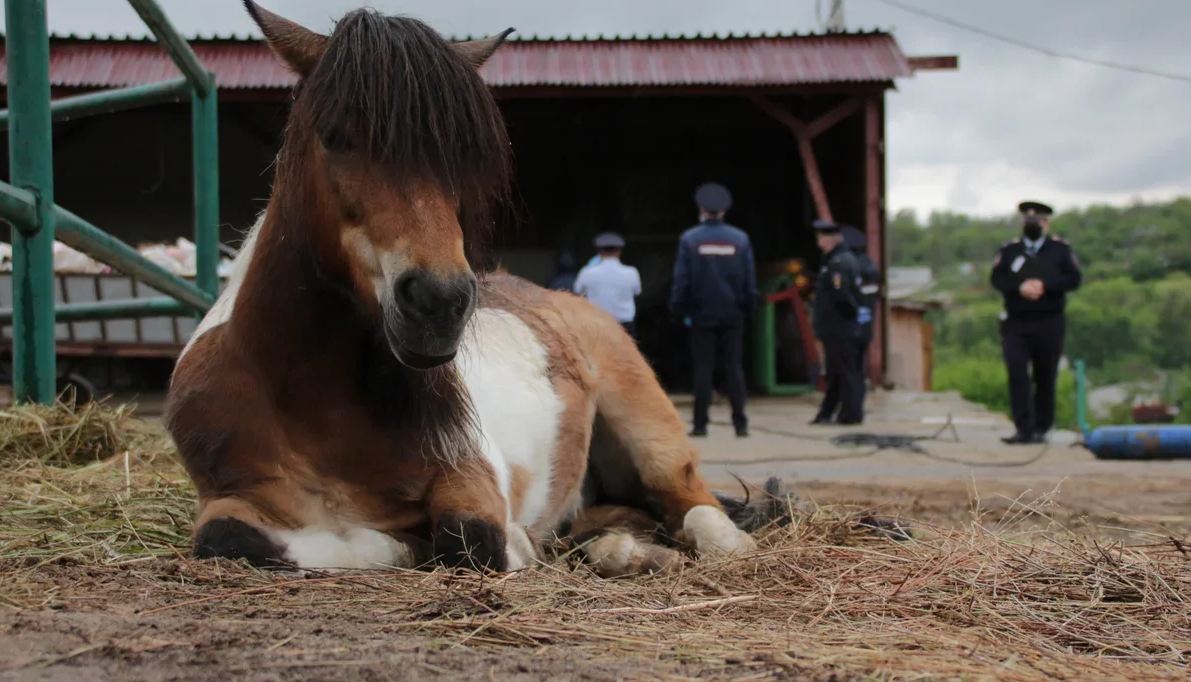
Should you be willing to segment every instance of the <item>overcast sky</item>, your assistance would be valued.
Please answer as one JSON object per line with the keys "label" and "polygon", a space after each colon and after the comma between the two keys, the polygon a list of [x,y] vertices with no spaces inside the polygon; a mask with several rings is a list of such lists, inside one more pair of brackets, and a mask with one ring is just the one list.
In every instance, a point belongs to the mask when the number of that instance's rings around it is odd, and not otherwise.
{"label": "overcast sky", "polygon": [[[905,12],[878,0],[846,0],[845,17],[849,28],[892,29],[906,54],[959,54],[959,72],[926,72],[905,80],[888,97],[889,208],[948,209],[983,214],[1007,213],[1022,196],[1051,201],[1060,209],[1096,202],[1127,203],[1136,199],[1162,199],[1191,192],[1191,82],[1166,80],[1057,59],[991,40]],[[513,25],[520,34],[640,34],[817,29],[814,0],[375,0],[370,5],[419,17],[450,35],[486,34]],[[1191,76],[1191,51],[1186,33],[1191,25],[1191,0],[900,0],[905,3],[1056,50]],[[59,33],[137,35],[144,31],[124,0],[49,0],[51,29]],[[205,35],[256,34],[237,0],[158,0],[185,33]],[[325,31],[335,17],[367,0],[260,0],[264,6]]]}

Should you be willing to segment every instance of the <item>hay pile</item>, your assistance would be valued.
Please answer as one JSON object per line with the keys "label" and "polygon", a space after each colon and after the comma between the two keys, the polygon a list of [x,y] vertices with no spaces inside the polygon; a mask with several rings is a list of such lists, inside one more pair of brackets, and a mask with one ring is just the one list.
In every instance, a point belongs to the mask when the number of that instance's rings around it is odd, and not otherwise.
{"label": "hay pile", "polygon": [[71,397],[65,395],[63,401],[51,406],[33,405],[8,408],[0,411],[0,468],[17,468],[35,465],[67,466],[92,463],[110,458],[138,446],[143,446],[159,438],[160,433],[131,418],[133,408],[129,406],[112,407],[94,401],[77,406]]}
{"label": "hay pile", "polygon": [[[24,447],[24,464],[14,467],[8,445],[0,453],[8,462],[0,471],[0,607],[30,611],[56,608],[53,600],[89,588],[71,583],[82,571],[113,599],[136,604],[135,622],[165,629],[171,619],[243,622],[244,615],[281,624],[297,644],[331,633],[343,647],[301,647],[301,666],[358,665],[351,674],[369,669],[352,637],[362,631],[435,652],[471,652],[477,661],[568,659],[607,666],[608,676],[653,677],[704,675],[767,679],[795,676],[1040,679],[1121,677],[1186,680],[1191,659],[1191,554],[1185,539],[1156,537],[1147,545],[1108,544],[1038,520],[1053,517],[1047,501],[1021,502],[996,519],[978,514],[963,528],[948,528],[917,522],[910,536],[876,533],[859,509],[790,506],[785,523],[756,530],[760,548],[753,556],[690,564],[677,574],[601,581],[567,554],[534,570],[504,575],[413,571],[296,575],[259,572],[228,562],[193,562],[185,559],[192,506],[190,487],[164,440],[139,433],[136,446],[77,469],[58,467]],[[253,662],[269,644],[248,633],[221,641]],[[75,454],[59,451],[52,461],[77,461]],[[71,442],[101,442],[94,434]],[[69,581],[56,572],[70,566]]]}
{"label": "hay pile", "polygon": [[55,406],[22,406],[0,411],[0,558],[34,562],[68,556],[81,560],[102,563],[143,556],[176,556],[189,540],[189,524],[194,511],[193,491],[174,455],[172,444],[161,429],[131,417],[132,407],[90,403],[80,406],[62,402]]}

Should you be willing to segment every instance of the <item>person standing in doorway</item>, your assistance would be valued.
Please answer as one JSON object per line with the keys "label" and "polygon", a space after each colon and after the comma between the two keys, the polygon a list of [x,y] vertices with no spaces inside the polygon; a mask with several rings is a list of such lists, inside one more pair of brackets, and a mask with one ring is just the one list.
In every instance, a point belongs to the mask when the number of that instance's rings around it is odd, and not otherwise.
{"label": "person standing in doorway", "polygon": [[574,289],[574,284],[577,277],[576,266],[576,259],[574,253],[569,250],[561,250],[557,262],[556,273],[549,283],[548,288],[554,290],[572,292]]}
{"label": "person standing in doorway", "polygon": [[861,405],[865,395],[869,348],[874,336],[873,328],[880,287],[880,272],[876,264],[868,255],[868,242],[865,233],[852,225],[844,225],[841,230],[846,243],[855,257],[859,273],[860,306],[857,318],[860,330],[859,343],[859,351],[856,358],[860,375]]}
{"label": "person standing in doorway", "polygon": [[699,211],[699,224],[687,230],[680,239],[674,268],[671,301],[671,311],[688,326],[693,362],[694,409],[691,436],[702,437],[707,435],[714,369],[718,366],[724,375],[724,388],[731,403],[733,423],[737,437],[748,437],[748,421],[745,413],[746,391],[743,369],[743,343],[744,325],[758,298],[753,251],[748,235],[743,231],[725,222],[725,216],[732,204],[732,196],[727,188],[717,183],[706,183],[697,188],[694,199]]}
{"label": "person standing in doorway", "polygon": [[609,232],[598,235],[594,242],[599,258],[584,267],[574,281],[574,292],[586,298],[615,317],[631,336],[635,336],[635,298],[640,295],[642,288],[639,271],[634,267],[623,264],[620,259],[626,241],[618,234]]}
{"label": "person standing in doorway", "polygon": [[863,420],[864,379],[859,356],[862,343],[859,316],[861,307],[860,270],[853,252],[848,247],[838,225],[828,221],[816,220],[813,224],[819,247],[823,254],[823,264],[816,282],[813,309],[813,327],[823,349],[827,388],[818,413],[812,424],[859,425]]}
{"label": "person standing in doorway", "polygon": [[1025,201],[1018,206],[1022,219],[1022,236],[1003,245],[996,255],[990,278],[991,284],[1002,294],[1005,306],[1001,318],[1002,355],[1008,371],[1011,409],[1016,431],[1013,435],[1002,439],[1007,444],[1013,445],[1045,442],[1046,435],[1053,425],[1055,412],[1055,390],[1065,334],[1065,304],[1067,294],[1080,286],[1082,278],[1079,262],[1069,244],[1060,238],[1048,236],[1052,208],[1036,201]]}

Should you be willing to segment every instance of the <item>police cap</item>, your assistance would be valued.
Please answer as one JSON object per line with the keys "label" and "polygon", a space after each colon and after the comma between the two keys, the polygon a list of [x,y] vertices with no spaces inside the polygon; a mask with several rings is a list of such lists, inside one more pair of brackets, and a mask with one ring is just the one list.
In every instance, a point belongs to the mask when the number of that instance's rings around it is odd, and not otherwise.
{"label": "police cap", "polygon": [[841,229],[846,245],[854,251],[863,251],[867,250],[868,242],[864,232],[853,226],[849,225],[843,225]]}
{"label": "police cap", "polygon": [[1018,208],[1019,212],[1026,216],[1050,217],[1054,212],[1053,209],[1049,206],[1040,202],[1034,201],[1024,201],[1019,204]]}
{"label": "police cap", "polygon": [[613,232],[605,232],[596,236],[594,240],[594,246],[598,249],[615,249],[624,248],[626,242],[622,236]]}
{"label": "police cap", "polygon": [[813,229],[818,233],[825,234],[838,234],[841,230],[841,226],[831,221],[822,219],[815,219],[812,224]]}
{"label": "police cap", "polygon": [[718,213],[727,211],[732,205],[732,196],[729,190],[721,184],[713,182],[708,182],[698,187],[694,195],[695,203],[702,209],[711,213]]}

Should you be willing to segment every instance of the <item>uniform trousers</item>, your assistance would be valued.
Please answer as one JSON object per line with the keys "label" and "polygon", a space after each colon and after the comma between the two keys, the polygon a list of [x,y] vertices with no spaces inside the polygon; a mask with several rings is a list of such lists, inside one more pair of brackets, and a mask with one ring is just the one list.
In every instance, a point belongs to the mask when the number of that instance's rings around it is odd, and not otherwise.
{"label": "uniform trousers", "polygon": [[825,338],[821,340],[823,346],[827,389],[815,421],[826,422],[834,419],[838,408],[838,418],[833,420],[846,424],[860,424],[863,420],[864,382],[862,364],[861,343],[859,339],[847,338]]}
{"label": "uniform trousers", "polygon": [[693,379],[694,405],[693,426],[697,429],[705,429],[708,422],[708,412],[713,386],[713,375],[717,364],[723,373],[724,379],[723,387],[731,404],[733,425],[739,430],[747,427],[747,418],[745,414],[746,391],[743,370],[743,326],[739,324],[710,326],[692,326],[689,331],[693,363]]}
{"label": "uniform trousers", "polygon": [[1012,417],[1018,432],[1026,435],[1045,434],[1053,427],[1055,412],[1055,393],[1059,361],[1062,354],[1065,332],[1065,319],[1060,314],[1040,319],[1025,320],[1011,318],[1003,321],[1001,325],[1003,355],[1008,373]]}

